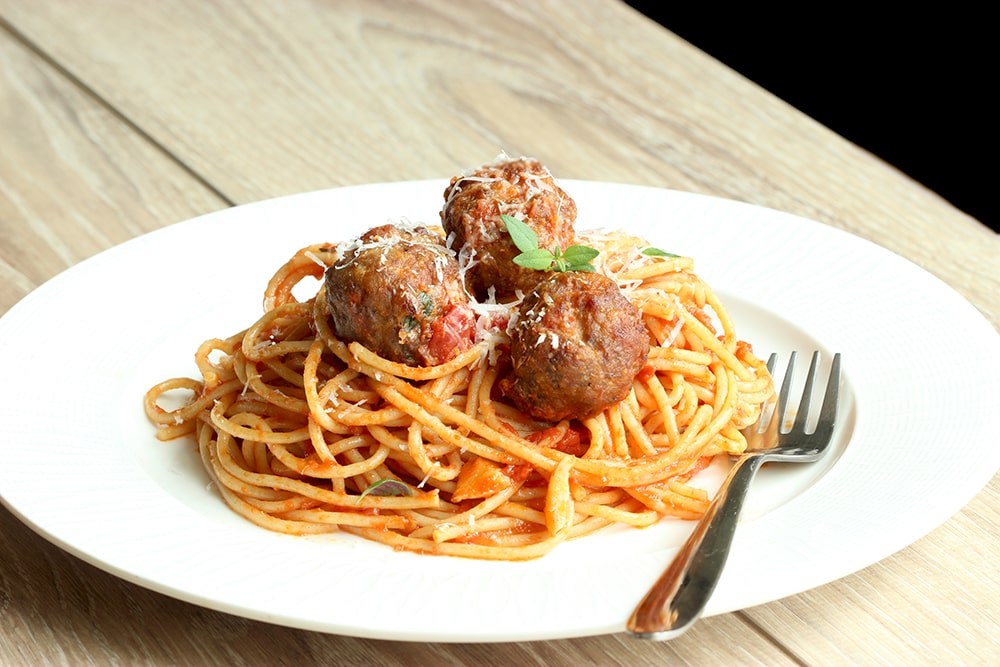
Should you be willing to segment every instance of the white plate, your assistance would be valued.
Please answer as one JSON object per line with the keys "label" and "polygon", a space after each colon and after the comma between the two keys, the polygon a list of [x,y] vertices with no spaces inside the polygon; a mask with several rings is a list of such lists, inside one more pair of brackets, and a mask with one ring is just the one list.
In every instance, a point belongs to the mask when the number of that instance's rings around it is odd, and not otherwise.
{"label": "white plate", "polygon": [[[74,555],[134,583],[207,607],[278,624],[355,636],[426,641],[498,641],[558,638],[620,631],[630,611],[691,529],[688,522],[666,520],[648,530],[614,529],[565,544],[540,560],[524,563],[497,563],[401,553],[348,536],[302,538],[272,534],[233,515],[210,487],[188,442],[158,443],[140,408],[144,389],[164,377],[194,372],[192,353],[203,339],[237,332],[258,316],[264,284],[276,267],[301,246],[320,241],[338,241],[393,218],[437,223],[444,180],[361,186],[309,193],[229,209],[168,227],[111,249],[59,275],[22,300],[0,320],[6,398],[0,403],[0,491],[4,504],[37,532]],[[898,551],[942,523],[975,495],[1000,466],[991,415],[1000,390],[1000,336],[973,307],[930,274],[884,249],[827,226],[764,208],[686,193],[612,184],[565,181],[579,208],[578,228],[620,227],[645,236],[659,248],[694,256],[697,270],[726,300],[741,334],[760,354],[793,349],[843,352],[846,386],[835,450],[822,464],[769,468],[755,486],[725,573],[706,611],[712,615],[775,600],[842,577]]]}

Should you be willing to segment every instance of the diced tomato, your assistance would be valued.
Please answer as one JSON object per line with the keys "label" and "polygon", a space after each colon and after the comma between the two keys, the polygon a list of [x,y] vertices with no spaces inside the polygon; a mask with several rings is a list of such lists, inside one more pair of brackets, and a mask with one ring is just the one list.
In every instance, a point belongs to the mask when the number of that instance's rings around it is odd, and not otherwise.
{"label": "diced tomato", "polygon": [[431,323],[431,337],[428,343],[429,352],[438,363],[442,363],[452,358],[457,354],[470,348],[473,344],[475,327],[474,312],[465,304],[455,304],[445,313]]}
{"label": "diced tomato", "polygon": [[[587,450],[588,444],[584,442],[583,432],[571,426],[565,429],[565,431],[560,439],[554,443],[550,445],[551,448],[574,456],[582,456]],[[557,436],[563,429],[559,426],[555,426],[529,434],[526,439],[535,443],[539,443]]]}

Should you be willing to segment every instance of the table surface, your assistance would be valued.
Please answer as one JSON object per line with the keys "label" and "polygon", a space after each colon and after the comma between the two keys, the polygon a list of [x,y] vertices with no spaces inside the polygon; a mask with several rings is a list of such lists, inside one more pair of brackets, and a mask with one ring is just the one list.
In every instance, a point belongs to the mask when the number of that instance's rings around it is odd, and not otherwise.
{"label": "table surface", "polygon": [[[654,185],[742,200],[804,216],[868,239],[923,266],[963,295],[996,327],[1000,325],[1000,237],[897,170],[842,138],[624,5],[610,0],[459,2],[363,0],[173,2],[0,0],[0,108],[3,124],[0,183],[0,314],[53,275],[106,248],[192,216],[284,194],[362,183],[445,177],[490,160],[500,151],[539,157],[558,177]],[[0,507],[0,664],[561,664],[823,665],[850,664],[997,664],[1000,660],[1000,477],[995,477],[962,511],[913,545],[851,576],[779,601],[703,620],[684,636],[667,643],[641,642],[622,634],[552,641],[499,644],[431,644],[351,638],[270,625],[201,608],[130,584],[59,550]]]}

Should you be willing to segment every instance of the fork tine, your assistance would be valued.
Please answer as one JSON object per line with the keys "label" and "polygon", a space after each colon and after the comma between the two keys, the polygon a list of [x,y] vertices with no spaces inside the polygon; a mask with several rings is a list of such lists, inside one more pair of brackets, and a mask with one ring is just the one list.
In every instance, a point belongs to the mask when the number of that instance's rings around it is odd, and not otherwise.
{"label": "fork tine", "polygon": [[[746,439],[748,448],[753,449],[757,447],[764,433],[770,434],[773,429],[773,424],[777,421],[773,417],[780,411],[773,396],[762,405],[757,421],[752,425],[747,427],[743,432]],[[777,353],[771,353],[766,364],[768,374],[773,376],[774,369],[778,357]]]}
{"label": "fork tine", "polygon": [[811,401],[820,355],[819,351],[814,351],[811,360],[805,384],[795,420],[791,430],[803,433],[805,432]]}
{"label": "fork tine", "polygon": [[824,438],[829,438],[832,434],[837,411],[841,373],[841,353],[835,353],[832,363],[822,405],[815,435]]}
{"label": "fork tine", "polygon": [[788,404],[788,398],[790,391],[793,373],[797,355],[796,351],[791,351],[779,393],[778,402],[775,409],[771,424],[778,432],[782,431],[785,418],[785,414]]}
{"label": "fork tine", "polygon": [[838,351],[834,356],[827,387],[824,397],[824,401],[821,410],[821,419],[831,422],[836,413],[839,390],[841,370],[841,355]]}

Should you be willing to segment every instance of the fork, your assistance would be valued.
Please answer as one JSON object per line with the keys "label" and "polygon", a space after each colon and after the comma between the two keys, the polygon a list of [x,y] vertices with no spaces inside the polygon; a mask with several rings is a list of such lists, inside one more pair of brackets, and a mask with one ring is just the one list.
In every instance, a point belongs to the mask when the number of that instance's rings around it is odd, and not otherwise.
{"label": "fork", "polygon": [[[739,457],[704,515],[673,561],[635,609],[626,626],[629,633],[640,638],[658,640],[672,639],[686,631],[700,616],[722,573],[751,480],[766,461],[811,462],[820,459],[831,440],[836,420],[841,368],[840,353],[834,355],[817,423],[811,432],[806,431],[809,411],[820,355],[817,350],[813,355],[793,424],[788,430],[783,429],[796,357],[795,351],[790,354],[775,410],[770,410],[773,400],[763,407],[758,422],[743,431],[747,441],[746,451]],[[773,371],[777,355],[771,354],[767,371]]]}

